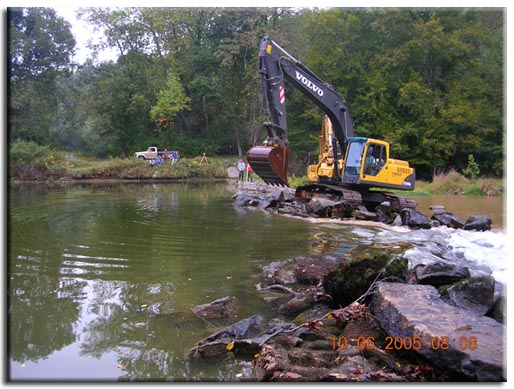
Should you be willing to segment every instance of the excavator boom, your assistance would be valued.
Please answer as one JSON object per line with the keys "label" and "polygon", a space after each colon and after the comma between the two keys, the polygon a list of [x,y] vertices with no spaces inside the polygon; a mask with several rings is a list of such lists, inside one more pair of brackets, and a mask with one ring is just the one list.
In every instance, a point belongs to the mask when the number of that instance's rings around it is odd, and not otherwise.
{"label": "excavator boom", "polygon": [[272,121],[264,123],[268,134],[263,146],[257,146],[249,150],[247,157],[248,161],[256,173],[269,183],[288,186],[287,177],[287,170],[289,155],[287,129],[285,91],[284,76],[307,97],[322,109],[332,121],[334,129],[333,150],[334,158],[337,164],[338,152],[337,144],[339,144],[339,155],[343,155],[348,137],[354,136],[353,122],[348,108],[341,98],[332,86],[319,79],[316,75],[268,37],[266,35],[261,42],[259,50],[259,71],[262,83],[265,112]]}
{"label": "excavator boom", "polygon": [[355,197],[369,203],[378,199],[391,198],[368,193],[370,188],[413,190],[415,183],[415,172],[408,162],[395,159],[389,157],[389,144],[384,141],[361,137],[356,137],[352,118],[349,109],[335,89],[329,84],[325,82],[267,36],[262,39],[259,50],[259,71],[262,83],[265,113],[271,120],[264,123],[268,135],[262,146],[255,146],[248,151],[247,158],[254,171],[268,184],[288,186],[287,171],[290,152],[287,131],[285,88],[285,78],[325,113],[320,142],[320,154],[318,163],[308,167],[308,177],[311,182],[316,182],[318,187],[312,184],[305,188],[306,192],[317,192],[321,184],[325,185],[323,194],[330,188],[331,195],[344,196],[345,200]]}

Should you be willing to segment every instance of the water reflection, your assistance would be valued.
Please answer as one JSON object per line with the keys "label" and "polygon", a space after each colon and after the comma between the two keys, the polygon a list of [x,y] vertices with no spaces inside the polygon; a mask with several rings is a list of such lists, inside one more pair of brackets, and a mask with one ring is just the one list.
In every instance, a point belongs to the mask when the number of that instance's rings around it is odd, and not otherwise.
{"label": "water reflection", "polygon": [[[183,357],[193,344],[212,330],[209,325],[192,314],[190,308],[227,295],[236,295],[240,301],[242,317],[267,310],[254,292],[254,276],[259,273],[261,264],[287,258],[306,250],[297,243],[307,240],[308,234],[300,222],[256,212],[240,215],[234,209],[225,183],[173,185],[80,185],[63,187],[17,186],[10,189],[9,220],[9,350],[11,379],[56,379],[65,378],[88,379],[215,380],[240,374],[241,361],[229,360],[206,364],[190,363]],[[103,368],[77,372],[75,366],[96,366],[94,361],[103,362]],[[269,234],[272,230],[284,231],[278,234]]]}

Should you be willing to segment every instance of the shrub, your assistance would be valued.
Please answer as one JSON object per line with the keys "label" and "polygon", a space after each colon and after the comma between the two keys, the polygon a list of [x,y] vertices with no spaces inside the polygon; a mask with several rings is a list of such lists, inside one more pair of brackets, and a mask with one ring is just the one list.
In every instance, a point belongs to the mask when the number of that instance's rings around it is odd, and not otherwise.
{"label": "shrub", "polygon": [[477,180],[476,179],[480,173],[480,170],[479,166],[474,159],[474,158],[473,154],[469,154],[471,155],[468,155],[468,162],[467,167],[463,170],[463,174],[468,177],[469,177],[473,180]]}

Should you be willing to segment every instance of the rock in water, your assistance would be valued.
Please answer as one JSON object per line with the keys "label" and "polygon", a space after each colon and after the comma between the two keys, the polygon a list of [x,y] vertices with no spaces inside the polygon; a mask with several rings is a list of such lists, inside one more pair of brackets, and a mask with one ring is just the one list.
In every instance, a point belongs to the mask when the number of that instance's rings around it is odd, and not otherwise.
{"label": "rock in water", "polygon": [[493,319],[485,316],[478,316],[470,312],[447,304],[441,299],[437,290],[430,285],[413,285],[382,282],[378,286],[371,305],[371,310],[382,327],[394,340],[399,339],[406,345],[408,338],[412,343],[412,349],[430,360],[432,364],[453,374],[459,379],[486,382],[499,382],[507,380],[504,362],[504,339],[506,327]]}
{"label": "rock in water", "polygon": [[470,216],[467,220],[464,226],[464,230],[468,230],[487,231],[491,230],[491,226],[492,222],[490,218],[486,216],[478,215],[480,216]]}
{"label": "rock in water", "polygon": [[380,273],[382,277],[390,277],[404,280],[407,273],[407,260],[399,258],[392,258],[384,254],[373,257],[367,257],[355,259],[346,263],[342,263],[335,269],[327,272],[323,280],[323,286],[326,292],[331,296],[332,300],[331,305],[335,307],[349,305],[365,293]]}
{"label": "rock in water", "polygon": [[469,277],[470,275],[469,269],[465,267],[441,262],[429,262],[431,263],[417,265],[414,270],[418,283],[439,286],[450,284]]}
{"label": "rock in water", "polygon": [[412,228],[430,229],[431,227],[430,219],[426,216],[419,212],[413,209],[405,208],[400,211],[403,223],[403,224]]}
{"label": "rock in water", "polygon": [[253,352],[261,347],[250,339],[261,333],[264,327],[264,318],[259,315],[254,315],[238,322],[222,330],[203,339],[194,345],[188,354],[188,358],[198,359],[203,358],[214,357],[222,355],[228,351],[227,347],[232,341],[235,348],[246,347]]}
{"label": "rock in water", "polygon": [[452,228],[459,229],[463,228],[464,225],[461,219],[457,216],[449,212],[442,211],[444,212],[438,212],[433,214],[431,218],[432,220],[436,220],[437,221],[442,225],[444,225]]}
{"label": "rock in water", "polygon": [[442,298],[449,303],[457,307],[471,311],[478,315],[484,315],[493,308],[494,300],[495,282],[493,276],[484,276],[482,277],[474,277],[465,279],[445,289],[441,294]]}
{"label": "rock in water", "polygon": [[201,318],[209,321],[212,320],[216,321],[223,320],[228,320],[232,319],[237,312],[238,308],[238,304],[235,297],[225,297],[212,301],[211,303],[199,305],[193,308],[192,310],[194,314]]}

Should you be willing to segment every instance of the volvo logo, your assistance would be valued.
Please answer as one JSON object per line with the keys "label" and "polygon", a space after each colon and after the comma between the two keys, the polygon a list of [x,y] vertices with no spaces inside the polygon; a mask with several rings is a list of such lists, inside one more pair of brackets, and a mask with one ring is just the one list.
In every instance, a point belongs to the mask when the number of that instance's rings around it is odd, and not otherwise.
{"label": "volvo logo", "polygon": [[303,75],[297,71],[295,71],[297,80],[302,82],[301,83],[303,84],[308,88],[321,97],[324,95],[324,91],[318,86],[308,79]]}

